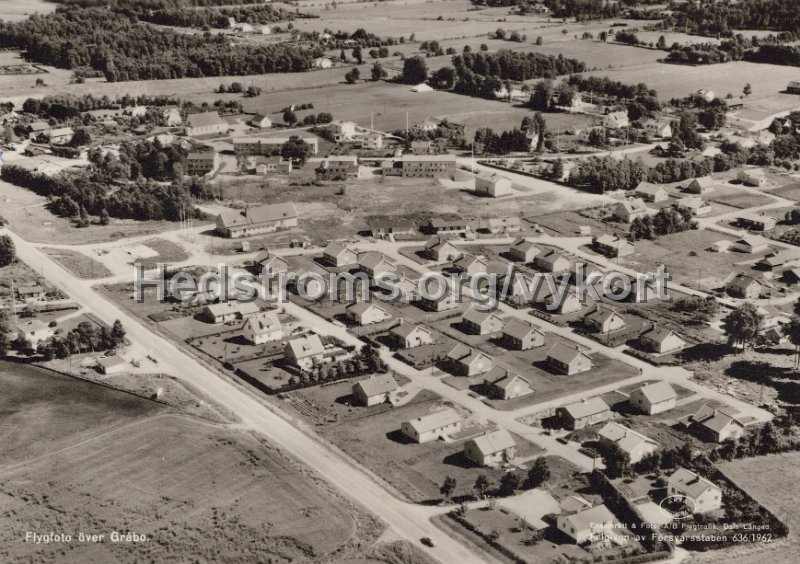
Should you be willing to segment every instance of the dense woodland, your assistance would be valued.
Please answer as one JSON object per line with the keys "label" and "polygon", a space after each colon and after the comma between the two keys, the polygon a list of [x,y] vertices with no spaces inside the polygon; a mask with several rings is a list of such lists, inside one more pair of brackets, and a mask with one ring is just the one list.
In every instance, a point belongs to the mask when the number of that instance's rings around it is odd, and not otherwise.
{"label": "dense woodland", "polygon": [[269,5],[257,5],[259,6],[212,8],[201,8],[189,10],[184,8],[178,8],[153,11],[144,11],[138,14],[140,20],[161,25],[185,27],[226,29],[230,27],[230,17],[239,23],[260,24],[268,24],[283,21],[294,20],[295,14]]}
{"label": "dense woodland", "polygon": [[665,25],[695,33],[714,36],[719,35],[726,36],[732,34],[733,30],[758,29],[767,30],[800,32],[800,11],[796,0],[705,0],[698,2],[676,3],[672,14],[664,19]]}
{"label": "dense woodland", "polygon": [[314,58],[323,54],[320,50],[280,44],[264,46],[248,45],[231,46],[229,39],[222,36],[195,36],[146,25],[138,21],[136,14],[97,8],[64,8],[47,15],[35,15],[22,22],[0,22],[0,47],[24,49],[32,61],[68,69],[90,68],[102,73],[110,81],[145,80],[228,75],[243,75],[279,72],[302,72],[310,69]]}

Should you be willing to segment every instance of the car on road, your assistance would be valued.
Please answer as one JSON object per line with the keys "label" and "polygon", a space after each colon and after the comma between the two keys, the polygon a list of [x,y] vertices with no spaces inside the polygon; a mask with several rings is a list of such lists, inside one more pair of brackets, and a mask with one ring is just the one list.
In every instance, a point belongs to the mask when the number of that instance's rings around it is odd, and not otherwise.
{"label": "car on road", "polygon": [[420,539],[420,542],[424,545],[429,547],[433,547],[436,546],[436,543],[432,538],[428,537],[424,537]]}

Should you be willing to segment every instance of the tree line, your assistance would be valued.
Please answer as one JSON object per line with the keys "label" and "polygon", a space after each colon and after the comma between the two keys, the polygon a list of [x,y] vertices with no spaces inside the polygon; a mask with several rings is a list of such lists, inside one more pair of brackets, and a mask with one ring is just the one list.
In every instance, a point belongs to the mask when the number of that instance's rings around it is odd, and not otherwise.
{"label": "tree line", "polygon": [[142,24],[135,13],[127,13],[98,8],[79,9],[70,7],[45,15],[36,14],[21,22],[0,22],[0,48],[25,49],[27,57],[33,61],[67,69],[91,68],[102,73],[108,81],[147,80],[230,75],[244,75],[280,72],[302,72],[310,69],[315,58],[323,55],[321,48],[304,48],[287,44],[261,45],[231,44],[227,37],[207,33],[200,37]]}
{"label": "tree line", "polygon": [[735,2],[720,2],[714,1],[674,3],[671,7],[671,13],[664,18],[664,25],[693,33],[712,36],[730,36],[733,30],[744,29],[774,30],[800,32],[800,12],[797,8],[797,0],[739,0]]}
{"label": "tree line", "polygon": [[294,12],[289,12],[281,8],[275,8],[269,5],[259,5],[246,7],[226,8],[202,8],[192,9],[178,8],[139,12],[138,16],[140,20],[160,25],[183,27],[229,29],[231,17],[238,23],[244,23],[259,25],[293,20],[295,16]]}

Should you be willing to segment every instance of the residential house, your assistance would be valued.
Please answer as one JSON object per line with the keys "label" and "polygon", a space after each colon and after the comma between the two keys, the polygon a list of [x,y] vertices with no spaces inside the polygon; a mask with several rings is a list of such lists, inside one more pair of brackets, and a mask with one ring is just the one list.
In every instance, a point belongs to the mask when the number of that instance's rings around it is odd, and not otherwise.
{"label": "residential house", "polygon": [[534,259],[534,265],[539,269],[543,271],[557,274],[566,272],[570,270],[572,266],[572,262],[559,251],[555,250],[544,250],[536,255]]}
{"label": "residential house", "polygon": [[737,273],[726,285],[726,291],[730,296],[746,299],[758,299],[761,295],[766,286],[759,279],[744,273]]}
{"label": "residential house", "polygon": [[745,424],[735,415],[729,412],[727,408],[718,408],[716,409],[704,404],[695,414],[682,418],[681,423],[685,426],[691,429],[704,439],[712,442],[721,443],[729,439],[737,440],[744,434]]}
{"label": "residential house", "polygon": [[252,25],[248,23],[244,22],[237,22],[234,27],[234,29],[243,33],[253,33],[254,29]]}
{"label": "residential house", "polygon": [[317,171],[326,173],[338,177],[358,177],[360,169],[357,155],[330,155],[321,161]]}
{"label": "residential house", "polygon": [[413,441],[420,444],[438,440],[443,440],[450,436],[460,432],[462,428],[462,421],[461,417],[457,411],[451,408],[442,410],[407,421],[402,422],[400,427],[401,433]]}
{"label": "residential house", "polygon": [[660,202],[669,199],[669,194],[663,186],[644,181],[639,183],[635,189],[635,196],[647,202]]}
{"label": "residential house", "polygon": [[659,139],[669,139],[672,137],[673,131],[671,123],[667,121],[658,121],[653,119],[649,119],[643,124],[643,128],[650,138]]}
{"label": "residential house", "polygon": [[485,335],[498,332],[502,330],[504,323],[502,318],[493,312],[480,310],[474,307],[470,307],[462,316],[462,324],[467,331],[480,335]]}
{"label": "residential house", "polygon": [[384,308],[374,303],[366,302],[357,302],[347,306],[345,310],[345,317],[352,323],[362,326],[381,322],[391,318],[391,313]]}
{"label": "residential house", "polygon": [[519,262],[528,263],[532,262],[537,255],[541,252],[541,249],[532,242],[524,238],[517,238],[512,244],[509,250],[509,255],[515,260]]}
{"label": "residential house", "polygon": [[233,238],[250,236],[274,232],[280,229],[286,229],[298,226],[298,215],[294,203],[280,203],[247,208],[243,211],[234,211],[220,213],[217,218],[215,231],[224,237]]}
{"label": "residential house", "polygon": [[256,256],[253,260],[253,266],[260,272],[266,271],[275,274],[289,271],[289,263],[281,257],[270,253],[269,250],[264,250],[256,255]]}
{"label": "residential house", "polygon": [[433,142],[428,140],[426,141],[419,140],[417,141],[412,141],[410,146],[410,150],[411,154],[416,155],[420,155],[435,154],[435,146]]}
{"label": "residential house", "polygon": [[303,370],[307,371],[312,369],[316,365],[322,364],[324,359],[324,347],[319,336],[315,334],[310,334],[288,340],[284,348],[284,358],[291,364]]}
{"label": "residential house", "polygon": [[128,368],[128,363],[124,358],[118,355],[114,355],[112,356],[104,356],[97,359],[97,370],[104,375],[111,375],[125,372]]}
{"label": "residential house", "polygon": [[378,238],[385,238],[391,236],[410,236],[417,232],[413,221],[396,218],[386,218],[379,220],[370,221],[370,232],[373,237]]}
{"label": "residential house", "polygon": [[745,169],[738,172],[737,179],[743,184],[752,187],[759,187],[764,185],[767,183],[767,179],[764,170],[759,168],[752,169]]}
{"label": "residential house", "polygon": [[707,102],[711,102],[716,99],[716,95],[714,91],[707,89],[699,89],[693,94]]}
{"label": "residential house", "polygon": [[475,183],[474,192],[478,195],[496,198],[508,195],[512,193],[511,181],[508,178],[495,174],[490,176],[479,175],[475,177]]}
{"label": "residential house", "polygon": [[464,454],[467,459],[481,466],[488,467],[494,467],[509,462],[514,459],[517,455],[515,440],[507,430],[502,429],[479,436],[466,442],[464,446]]}
{"label": "residential house", "polygon": [[450,262],[458,259],[462,256],[462,252],[448,240],[435,236],[428,240],[422,253],[427,258],[436,262]]}
{"label": "residential house", "polygon": [[606,334],[623,329],[625,326],[625,319],[620,315],[616,311],[604,308],[598,308],[596,311],[584,318],[584,325],[591,331],[595,333]]}
{"label": "residential house", "polygon": [[248,319],[243,328],[243,337],[249,342],[255,345],[262,344],[283,339],[284,335],[283,328],[277,314],[273,311],[269,311],[259,313]]}
{"label": "residential house", "polygon": [[29,285],[16,286],[15,290],[17,299],[24,301],[30,301],[45,300],[46,294],[44,288],[40,285]]}
{"label": "residential house", "polygon": [[424,296],[419,296],[418,306],[422,309],[435,312],[441,312],[459,308],[459,303],[456,299],[454,294],[451,289],[440,299],[427,298]]}
{"label": "residential house", "polygon": [[438,235],[458,236],[467,234],[470,229],[470,222],[462,218],[450,220],[436,219],[429,220],[429,230]]}
{"label": "residential house", "polygon": [[629,455],[630,463],[634,464],[638,462],[646,456],[655,452],[658,448],[657,442],[627,427],[615,422],[607,422],[598,433],[600,444],[607,446],[615,445],[622,451]]}
{"label": "residential house", "polygon": [[187,118],[188,125],[185,128],[185,135],[194,137],[199,136],[228,133],[227,132],[229,126],[227,122],[220,117],[218,111],[209,111],[200,113],[190,114]]}
{"label": "residential house", "polygon": [[643,200],[639,198],[633,198],[631,199],[627,199],[619,203],[614,210],[614,217],[623,222],[630,223],[634,220],[649,214],[649,210]]}
{"label": "residential house", "polygon": [[590,399],[585,399],[556,409],[556,415],[566,428],[574,430],[608,420],[611,416],[611,412],[609,406],[599,397],[594,397]]}
{"label": "residential house", "polygon": [[672,496],[681,495],[691,500],[686,506],[694,513],[705,513],[722,508],[722,492],[721,488],[709,480],[685,468],[679,468],[667,479],[667,495]]}
{"label": "residential house", "polygon": [[292,160],[284,160],[282,156],[278,155],[264,156],[255,156],[254,165],[255,163],[255,173],[259,175],[274,174],[288,174],[292,172],[293,168],[293,164]]}
{"label": "residential house", "polygon": [[507,321],[502,330],[503,333],[502,338],[507,347],[514,350],[527,350],[545,345],[544,337],[544,333],[532,325],[517,318],[512,317]]}
{"label": "residential house", "polygon": [[392,263],[388,261],[382,253],[375,251],[371,251],[359,254],[358,259],[358,265],[359,269],[373,279],[380,274],[394,272],[396,271],[396,266]]}
{"label": "residential house", "polygon": [[161,119],[163,124],[168,127],[172,127],[180,125],[183,123],[183,119],[180,110],[176,108],[163,108],[160,113]]}
{"label": "residential house", "polygon": [[557,295],[551,295],[546,301],[546,306],[548,311],[557,313],[563,315],[579,312],[583,307],[584,304],[580,301],[575,293],[569,292],[561,296],[560,300],[557,304],[555,300],[559,299]]}
{"label": "residential house", "polygon": [[711,214],[713,209],[711,205],[699,197],[691,196],[678,199],[675,203],[675,207],[689,210],[694,217],[705,217]]}
{"label": "residential house", "polygon": [[209,151],[195,152],[191,152],[187,155],[186,162],[186,173],[191,176],[203,176],[211,172],[216,168],[218,161],[217,151],[211,150]]}
{"label": "residential house", "polygon": [[333,62],[330,58],[324,57],[318,57],[313,60],[313,64],[314,68],[321,69],[327,69],[333,67]]}
{"label": "residential house", "polygon": [[519,232],[522,226],[520,218],[516,216],[508,216],[504,217],[481,218],[478,222],[478,230],[484,232],[495,234],[506,233],[512,233]]}
{"label": "residential house", "polygon": [[28,124],[27,129],[26,127],[30,139],[34,139],[39,136],[50,130],[51,126],[46,122],[37,120]]}
{"label": "residential house", "polygon": [[533,392],[529,381],[520,375],[509,372],[505,369],[499,366],[495,366],[483,376],[484,380],[483,385],[487,397],[498,400],[510,400]]}
{"label": "residential house", "polygon": [[735,241],[730,247],[731,250],[750,254],[754,254],[766,251],[769,247],[769,240],[761,236],[747,235]]}
{"label": "residential house", "polygon": [[645,414],[652,415],[667,411],[675,407],[677,398],[675,391],[671,385],[665,381],[660,381],[643,386],[634,390],[629,396],[629,402],[632,407]]}
{"label": "residential house", "polygon": [[488,355],[478,350],[474,350],[467,346],[459,343],[447,353],[446,358],[454,373],[460,376],[465,376],[470,377],[488,372],[494,364],[494,360]]}
{"label": "residential house", "polygon": [[252,302],[238,301],[227,301],[205,306],[202,312],[202,316],[210,322],[215,324],[226,323],[232,321],[248,319],[258,314],[260,310],[257,304]]}
{"label": "residential house", "polygon": [[772,230],[776,227],[778,220],[774,217],[745,212],[743,212],[736,218],[739,225],[749,230],[754,231],[764,232]]}
{"label": "residential house", "polygon": [[37,319],[22,321],[17,324],[17,337],[21,340],[27,341],[30,345],[35,347],[40,341],[45,341],[54,335],[55,329],[50,327],[49,324]]}
{"label": "residential house", "polygon": [[381,133],[375,132],[369,132],[362,136],[362,147],[369,150],[378,150],[383,148],[384,144],[384,137]]}
{"label": "residential house", "polygon": [[255,114],[248,122],[248,124],[255,128],[262,129],[272,128],[272,120],[268,116],[261,114]]}
{"label": "residential house", "polygon": [[396,346],[406,349],[431,344],[434,342],[434,336],[432,332],[424,326],[411,324],[412,323],[402,322],[390,330],[389,337]]}
{"label": "residential house", "polygon": [[627,256],[635,253],[635,249],[634,245],[625,239],[607,234],[603,234],[594,238],[592,248],[596,251],[611,258],[617,258]]}
{"label": "residential house", "polygon": [[425,132],[433,132],[438,131],[441,121],[437,119],[433,118],[425,118],[422,122],[416,125],[416,129],[417,128]]}
{"label": "residential house", "polygon": [[665,354],[675,352],[682,349],[686,346],[686,342],[673,330],[654,326],[651,330],[645,333],[640,336],[640,342],[644,348],[658,354]]}
{"label": "residential house", "polygon": [[686,189],[688,193],[700,195],[714,191],[718,183],[715,179],[710,176],[706,176],[702,177],[694,178],[688,185]]}
{"label": "residential house", "polygon": [[575,346],[571,346],[563,342],[558,342],[548,351],[546,361],[549,369],[555,372],[568,375],[572,375],[590,370],[593,365],[591,357]]}
{"label": "residential house", "polygon": [[72,139],[74,132],[71,127],[63,127],[59,128],[51,129],[45,133],[45,135],[50,143],[54,145],[64,145],[69,143]]}
{"label": "residential house", "polygon": [[603,127],[610,129],[618,129],[628,127],[630,123],[627,111],[618,111],[614,112],[611,112],[603,116],[602,123]]}
{"label": "residential house", "polygon": [[[241,159],[253,156],[272,156],[279,153],[281,146],[289,140],[289,137],[254,137],[237,137],[232,139],[235,154],[237,159]],[[317,155],[319,148],[318,137],[311,137],[301,136],[301,140],[309,146],[313,155]]]}
{"label": "residential house", "polygon": [[605,505],[601,504],[572,514],[556,516],[556,528],[579,544],[596,541],[615,533],[615,518]]}
{"label": "residential house", "polygon": [[340,142],[352,140],[356,135],[357,122],[336,120],[330,123],[329,127],[336,142]]}
{"label": "residential house", "polygon": [[358,264],[358,253],[348,247],[345,243],[334,241],[329,244],[323,251],[322,261],[331,266],[340,267]]}
{"label": "residential house", "polygon": [[401,302],[410,303],[414,302],[419,299],[418,282],[409,278],[404,274],[402,274],[397,282],[396,281],[395,287],[399,293],[398,298]]}
{"label": "residential house", "polygon": [[137,105],[135,106],[131,106],[124,109],[123,114],[132,117],[144,117],[147,112],[147,107],[143,105]]}
{"label": "residential house", "polygon": [[379,405],[388,401],[391,401],[391,397],[400,389],[397,383],[391,375],[387,374],[378,374],[357,382],[352,387],[352,392],[356,404],[361,406],[368,407]]}
{"label": "residential house", "polygon": [[454,261],[453,266],[456,271],[466,274],[470,277],[487,272],[488,268],[488,263],[484,258],[470,254],[464,253],[461,257]]}

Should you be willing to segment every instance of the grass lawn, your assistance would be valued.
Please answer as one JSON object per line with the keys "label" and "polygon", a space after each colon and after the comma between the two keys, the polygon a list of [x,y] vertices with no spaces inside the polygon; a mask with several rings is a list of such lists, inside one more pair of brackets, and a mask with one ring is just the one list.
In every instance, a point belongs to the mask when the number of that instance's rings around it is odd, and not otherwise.
{"label": "grass lawn", "polygon": [[95,279],[108,277],[113,274],[99,261],[79,251],[63,248],[45,248],[41,249],[56,260],[60,264],[76,276],[83,279]]}

